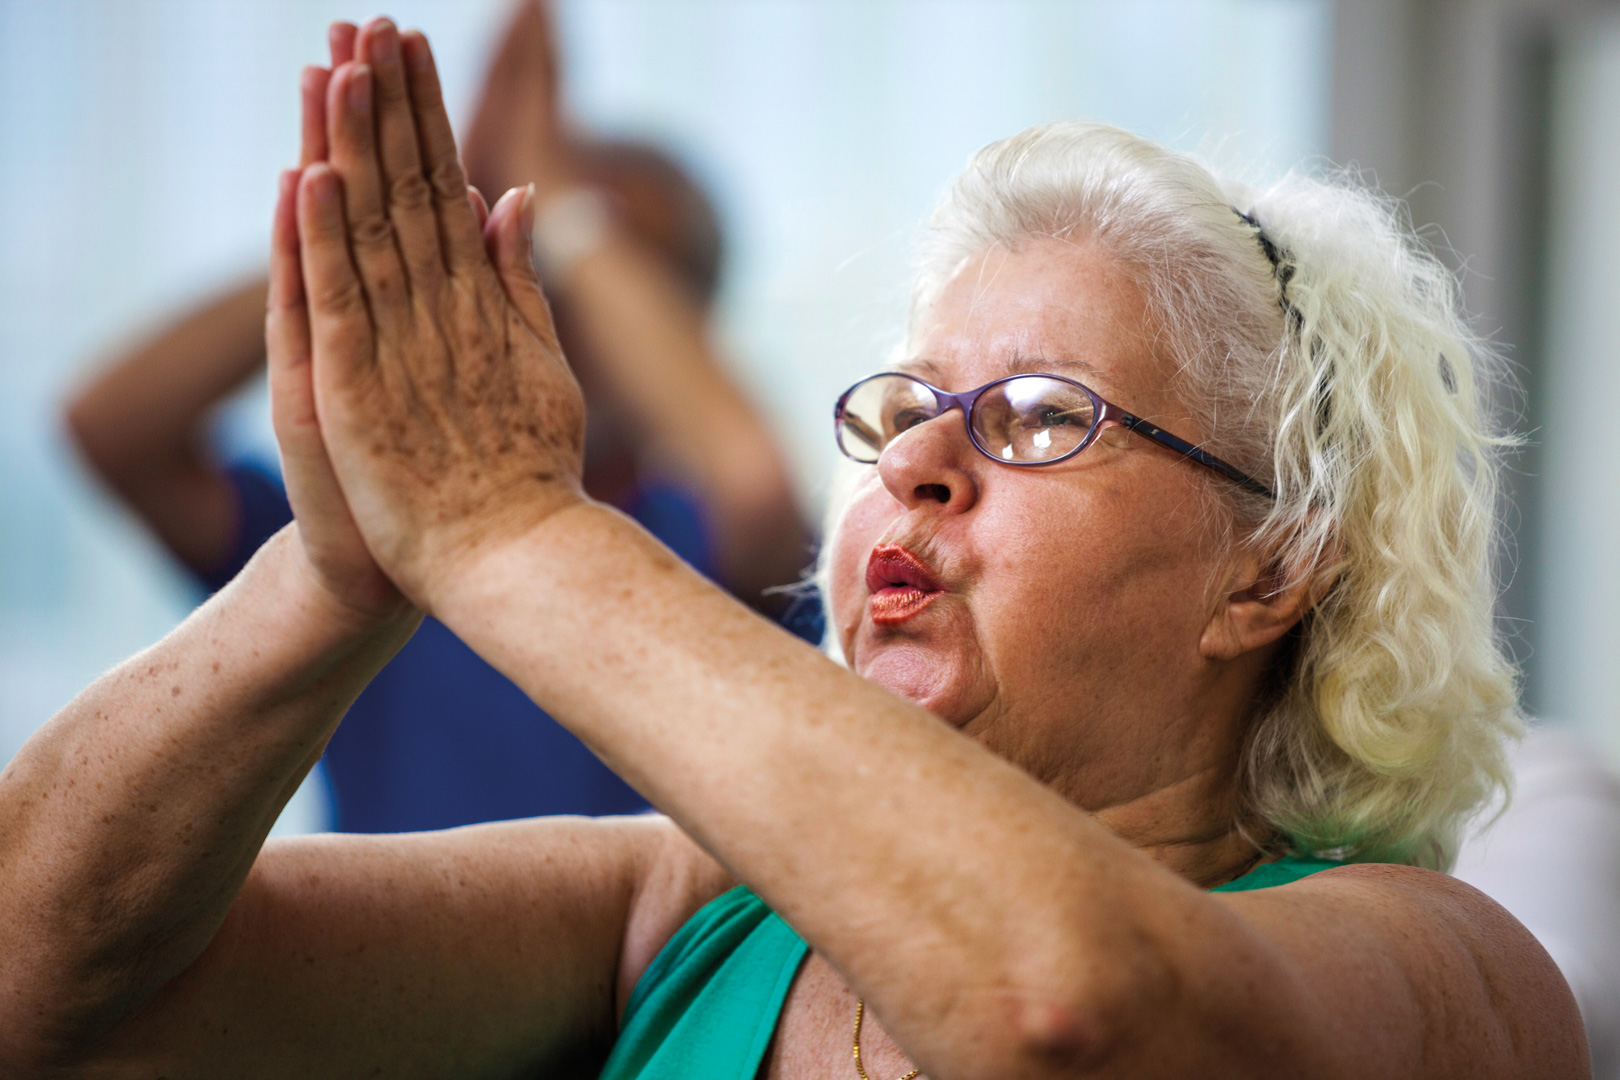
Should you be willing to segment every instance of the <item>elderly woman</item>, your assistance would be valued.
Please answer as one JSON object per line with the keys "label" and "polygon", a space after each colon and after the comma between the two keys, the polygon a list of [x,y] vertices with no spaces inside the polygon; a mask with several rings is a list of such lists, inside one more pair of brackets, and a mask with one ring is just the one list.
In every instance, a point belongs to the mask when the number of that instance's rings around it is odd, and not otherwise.
{"label": "elderly woman", "polygon": [[[905,349],[890,372],[858,384],[838,404],[838,440],[856,469],[835,513],[823,570],[840,667],[702,582],[630,522],[579,494],[582,409],[529,261],[529,196],[511,191],[488,213],[466,192],[426,40],[374,20],[307,125],[309,166],[285,177],[277,219],[269,332],[275,417],[297,521],[174,634],[92,686],[30,741],[0,782],[0,1057],[8,1075],[788,1077],[1581,1076],[1587,1053],[1569,991],[1535,940],[1487,898],[1439,874],[1461,822],[1501,782],[1501,740],[1516,726],[1512,676],[1491,629],[1492,467],[1479,404],[1480,350],[1465,337],[1450,280],[1368,195],[1296,178],[1261,193],[1221,184],[1193,162],[1110,127],[1069,124],[1035,129],[980,152],[934,220]],[[669,815],[623,820],[553,819],[410,836],[309,838],[261,847],[266,830],[356,694],[425,612],[444,620]]]}

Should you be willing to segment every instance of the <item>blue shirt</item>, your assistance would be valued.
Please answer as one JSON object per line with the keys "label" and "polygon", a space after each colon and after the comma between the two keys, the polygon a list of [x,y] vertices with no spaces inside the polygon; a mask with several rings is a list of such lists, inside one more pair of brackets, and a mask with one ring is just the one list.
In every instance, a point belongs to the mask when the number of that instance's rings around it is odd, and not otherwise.
{"label": "blue shirt", "polygon": [[[481,659],[442,624],[430,618],[357,699],[330,742],[324,760],[335,805],[335,829],[345,832],[394,832],[436,829],[487,821],[553,814],[621,814],[647,809],[646,800],[605,766],[575,737],[536,706],[517,686]],[[201,579],[215,590],[236,574],[261,544],[293,518],[281,481],[259,466],[241,462],[226,470],[240,503],[239,532],[230,560]],[[668,486],[644,487],[624,509],[691,565],[713,577],[712,548],[700,510],[690,497]],[[820,613],[798,609],[794,632],[820,640]]]}

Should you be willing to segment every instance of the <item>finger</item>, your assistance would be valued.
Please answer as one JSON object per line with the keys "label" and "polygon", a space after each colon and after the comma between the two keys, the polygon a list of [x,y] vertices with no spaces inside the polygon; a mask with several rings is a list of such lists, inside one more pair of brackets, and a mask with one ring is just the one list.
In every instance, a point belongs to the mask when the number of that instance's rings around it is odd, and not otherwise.
{"label": "finger", "polygon": [[540,339],[556,349],[557,344],[551,311],[534,265],[532,254],[532,234],[535,195],[533,183],[523,188],[514,188],[505,194],[490,213],[484,234],[489,257],[512,304]]}
{"label": "finger", "polygon": [[312,362],[328,364],[339,375],[369,364],[371,353],[372,327],[365,294],[350,254],[342,180],[328,164],[317,163],[304,170],[298,188],[297,227],[299,258],[312,342]]}
{"label": "finger", "polygon": [[291,169],[281,173],[272,231],[267,320],[267,340],[270,369],[293,367],[307,362],[309,349],[308,318],[301,272],[297,215],[297,194],[301,170]]}
{"label": "finger", "polygon": [[413,284],[427,285],[442,276],[443,263],[431,188],[424,176],[397,28],[388,19],[374,19],[362,29],[356,46],[358,56],[373,72],[377,144],[387,213],[393,224],[397,241]]}
{"label": "finger", "polygon": [[269,305],[267,320],[268,373],[272,417],[288,498],[307,544],[336,541],[351,551],[364,548],[328,453],[317,412],[308,301],[302,278],[298,207],[301,185],[299,169],[283,172],[272,233]]}
{"label": "finger", "polygon": [[331,72],[327,69],[314,65],[304,67],[300,80],[301,112],[301,137],[300,168],[328,157],[328,145],[326,119],[326,98]]}
{"label": "finger", "polygon": [[527,96],[538,96],[547,113],[555,109],[558,98],[559,68],[558,55],[548,6],[540,0],[521,0],[505,33],[491,67],[489,82],[520,87]]}
{"label": "finger", "polygon": [[334,71],[328,96],[328,127],[331,139],[329,162],[342,181],[344,208],[354,262],[378,322],[384,321],[396,311],[408,287],[387,209],[375,144],[373,75],[368,65],[351,62]]}
{"label": "finger", "polygon": [[457,155],[455,142],[431,51],[425,37],[419,31],[410,31],[400,37],[425,172],[433,189],[438,210],[440,236],[449,270],[453,273],[478,273],[487,263],[480,227],[465,194],[466,178]]}
{"label": "finger", "polygon": [[490,213],[488,205],[481,192],[476,187],[469,185],[467,189],[468,198],[474,209],[481,230],[485,227]]}
{"label": "finger", "polygon": [[333,69],[355,59],[355,46],[358,30],[355,24],[344,21],[338,21],[331,24],[328,35],[331,63]]}
{"label": "finger", "polygon": [[301,273],[297,204],[300,170],[286,170],[281,176],[272,234],[270,282],[266,334],[272,419],[286,474],[292,488],[307,489],[311,486],[336,488],[318,426],[311,372],[311,348],[308,312]]}

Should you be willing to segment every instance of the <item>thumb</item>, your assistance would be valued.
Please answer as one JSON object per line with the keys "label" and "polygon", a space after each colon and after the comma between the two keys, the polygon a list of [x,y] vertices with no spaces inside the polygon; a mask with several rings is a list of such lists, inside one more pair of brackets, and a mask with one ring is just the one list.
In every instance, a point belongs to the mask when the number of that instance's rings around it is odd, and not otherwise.
{"label": "thumb", "polygon": [[532,243],[535,191],[533,183],[521,188],[513,188],[505,193],[490,212],[484,233],[486,249],[510,300],[530,327],[543,339],[555,346],[556,338],[550,307],[544,294],[533,260]]}

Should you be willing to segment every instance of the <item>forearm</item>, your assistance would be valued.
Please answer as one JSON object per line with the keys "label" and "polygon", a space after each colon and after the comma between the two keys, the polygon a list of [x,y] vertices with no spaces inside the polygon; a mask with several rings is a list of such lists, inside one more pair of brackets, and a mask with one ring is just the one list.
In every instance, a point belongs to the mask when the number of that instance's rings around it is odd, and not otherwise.
{"label": "forearm", "polygon": [[598,247],[573,261],[557,288],[594,364],[662,456],[697,490],[713,528],[721,574],[732,589],[756,606],[759,589],[795,580],[808,558],[808,532],[800,516],[786,462],[772,432],[711,347],[700,309],[675,277],[651,252],[613,230]]}
{"label": "forearm", "polygon": [[0,1027],[0,1059],[65,1051],[99,1035],[193,960],[215,933],[280,810],[317,757],[349,702],[414,629],[414,616],[378,624],[346,609],[321,591],[304,561],[296,532],[290,527],[270,542],[235,581],[162,641],[102,677],[34,735],[0,776]]}
{"label": "forearm", "polygon": [[90,457],[105,471],[133,468],[191,442],[206,411],[255,372],[264,360],[265,281],[257,278],[215,298],[113,356],[74,397],[68,408],[70,426]]}
{"label": "forearm", "polygon": [[[987,1026],[1018,1036],[1019,1024],[1050,1024],[1030,1039],[1080,1040],[1093,1016],[1161,976],[1150,933],[1156,922],[1187,918],[1183,903],[1209,903],[1055,794],[926,713],[830,662],[707,587],[621,520],[598,508],[584,507],[555,516],[523,542],[482,558],[435,610],[465,640],[515,680],[776,908],[875,1005],[895,1035],[931,1032],[913,1051],[940,1037],[969,1044]],[[954,1048],[959,1062],[989,1048]]]}
{"label": "forearm", "polygon": [[216,298],[114,356],[67,402],[66,426],[90,467],[137,512],[182,561],[197,570],[212,570],[227,556],[235,532],[237,509],[229,486],[207,457],[202,424],[210,409],[258,370],[264,359],[265,282],[258,278]]}

